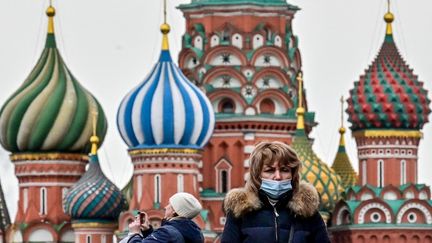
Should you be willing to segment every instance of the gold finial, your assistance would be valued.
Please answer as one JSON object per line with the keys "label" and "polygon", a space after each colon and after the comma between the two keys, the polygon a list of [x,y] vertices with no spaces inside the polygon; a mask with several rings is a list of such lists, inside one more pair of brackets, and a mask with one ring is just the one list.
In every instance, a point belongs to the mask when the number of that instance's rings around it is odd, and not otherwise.
{"label": "gold finial", "polygon": [[342,95],[340,99],[341,107],[341,126],[339,130],[339,131],[341,134],[342,136],[345,133],[346,129],[344,127],[344,118],[343,113],[344,115],[343,111],[344,113],[344,98]]}
{"label": "gold finial", "polygon": [[54,32],[54,21],[53,19],[55,15],[55,9],[52,5],[52,0],[50,0],[49,6],[46,11],[46,13],[49,19],[48,22],[48,32],[49,34],[53,34]]}
{"label": "gold finial", "polygon": [[302,73],[301,71],[297,74],[298,88],[299,88],[298,93],[298,107],[296,111],[297,115],[297,129],[304,129],[304,116],[305,110],[302,103],[303,101],[302,93],[303,89],[303,80]]}
{"label": "gold finial", "polygon": [[161,26],[160,29],[163,35],[162,46],[162,50],[167,50],[169,49],[168,34],[170,31],[170,27],[168,23],[167,25],[167,0],[164,0],[164,22]]}
{"label": "gold finial", "polygon": [[97,122],[97,118],[98,114],[97,111],[93,111],[92,113],[93,127],[93,134],[90,138],[91,146],[91,153],[92,155],[96,155],[97,153],[99,141],[99,139],[96,133]]}
{"label": "gold finial", "polygon": [[392,25],[391,25],[394,20],[394,16],[390,11],[390,0],[387,0],[388,4],[388,10],[386,14],[384,15],[384,19],[387,24],[386,30],[386,34],[388,35],[392,35]]}

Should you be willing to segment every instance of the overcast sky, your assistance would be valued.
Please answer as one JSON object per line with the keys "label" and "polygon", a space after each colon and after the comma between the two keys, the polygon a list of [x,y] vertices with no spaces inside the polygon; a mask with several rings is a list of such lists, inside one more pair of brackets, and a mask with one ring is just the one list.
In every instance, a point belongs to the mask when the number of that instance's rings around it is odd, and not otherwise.
{"label": "overcast sky", "polygon": [[[146,76],[159,55],[161,40],[159,26],[162,21],[162,0],[75,0],[71,1],[53,0],[57,12],[55,23],[57,42],[61,53],[68,67],[81,84],[87,88],[101,103],[107,115],[109,126],[108,134],[99,154],[104,173],[120,187],[124,186],[132,175],[132,166],[126,150],[126,146],[120,137],[115,122],[117,110],[122,98]],[[319,124],[311,134],[315,140],[314,149],[325,162],[332,164],[336,151],[339,137],[340,115],[339,99],[341,95],[347,96],[354,83],[373,60],[383,41],[385,29],[383,16],[387,9],[385,0],[294,0],[289,2],[303,9],[297,13],[293,22],[293,31],[299,38],[299,45],[302,56],[305,85],[310,110],[316,112],[316,120]],[[46,36],[47,20],[45,11],[49,0],[0,0],[0,104],[3,105],[5,101],[23,82],[30,72],[41,53]],[[402,55],[428,90],[432,90],[432,31],[432,0],[393,0],[392,11],[396,18],[393,26],[395,39]],[[17,180],[8,157],[8,152],[0,148],[0,177],[12,219],[15,217],[18,194]],[[430,173],[432,169],[432,124],[427,124],[423,130],[424,138],[421,142],[419,153],[419,183],[432,184]],[[191,0],[168,0],[168,20],[173,29],[170,35],[171,53],[176,60],[181,43],[185,22],[180,11],[173,7]],[[349,130],[346,135],[347,148],[354,167],[358,172],[358,166],[355,143]]]}

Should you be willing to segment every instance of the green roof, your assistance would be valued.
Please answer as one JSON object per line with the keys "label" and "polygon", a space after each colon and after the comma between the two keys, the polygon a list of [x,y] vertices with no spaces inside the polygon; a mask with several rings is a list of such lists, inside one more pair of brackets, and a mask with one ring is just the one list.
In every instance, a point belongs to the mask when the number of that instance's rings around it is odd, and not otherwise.
{"label": "green roof", "polygon": [[[216,113],[216,120],[218,120],[230,118],[248,118],[252,117],[257,118],[266,118],[278,120],[287,120],[285,121],[291,120],[292,122],[296,122],[296,118],[294,114],[291,112],[287,112],[289,113],[277,115],[271,114],[264,114],[248,115],[232,113]],[[314,126],[315,124],[314,117],[315,119],[315,113],[313,112],[306,112],[305,115],[305,122],[309,125]]]}
{"label": "green roof", "polygon": [[408,200],[410,199],[402,199],[400,200],[384,200],[392,209],[393,213],[396,215],[403,203],[404,203]]}
{"label": "green roof", "polygon": [[361,202],[362,201],[346,201],[346,203],[348,206],[350,210],[350,213],[353,213],[357,207],[358,207]]}
{"label": "green roof", "polygon": [[205,6],[229,5],[240,5],[249,4],[263,6],[285,6],[292,10],[301,10],[298,7],[287,3],[286,0],[191,0],[193,1],[189,4],[182,4],[177,7],[180,9],[190,9]]}
{"label": "green roof", "polygon": [[206,189],[204,189],[201,193],[200,191],[200,196],[205,198],[218,197],[225,197],[226,193],[219,193],[214,190],[215,189],[208,188]]}

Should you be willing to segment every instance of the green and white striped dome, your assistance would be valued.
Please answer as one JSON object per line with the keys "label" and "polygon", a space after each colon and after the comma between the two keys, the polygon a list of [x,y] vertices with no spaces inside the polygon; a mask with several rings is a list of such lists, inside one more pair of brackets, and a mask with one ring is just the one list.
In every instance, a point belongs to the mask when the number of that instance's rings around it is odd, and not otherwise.
{"label": "green and white striped dome", "polygon": [[74,77],[65,64],[56,46],[53,24],[54,8],[50,7],[47,11],[50,20],[48,33],[45,47],[36,65],[28,77],[21,86],[6,102],[0,110],[0,143],[7,150],[14,153],[21,152],[47,152],[88,153],[90,148],[89,138],[92,134],[92,122],[93,114],[97,114],[97,134],[102,142],[106,133],[107,125],[105,114],[97,101]]}

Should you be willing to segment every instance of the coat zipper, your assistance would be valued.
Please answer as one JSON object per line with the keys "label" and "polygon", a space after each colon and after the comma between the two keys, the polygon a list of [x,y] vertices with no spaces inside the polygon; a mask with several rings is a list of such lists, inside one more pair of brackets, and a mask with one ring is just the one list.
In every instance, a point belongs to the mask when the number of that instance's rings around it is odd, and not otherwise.
{"label": "coat zipper", "polygon": [[275,234],[276,242],[278,242],[278,219],[279,215],[276,209],[276,207],[273,207],[275,216],[274,218],[275,228]]}

